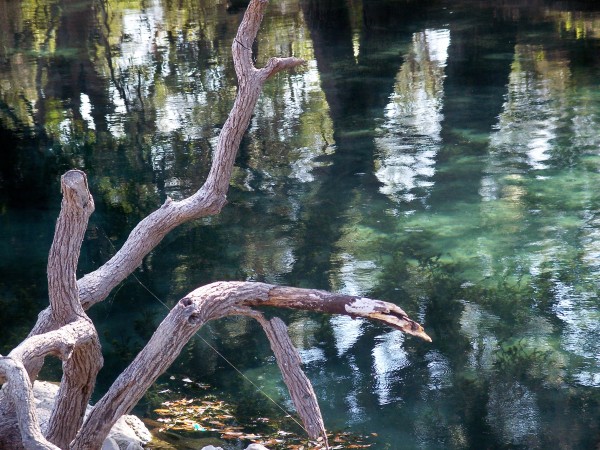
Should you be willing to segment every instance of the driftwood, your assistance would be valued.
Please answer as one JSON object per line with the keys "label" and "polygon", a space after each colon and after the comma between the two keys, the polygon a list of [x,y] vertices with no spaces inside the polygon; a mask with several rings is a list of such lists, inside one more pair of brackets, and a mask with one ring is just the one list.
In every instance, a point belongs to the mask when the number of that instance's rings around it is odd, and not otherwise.
{"label": "driftwood", "polygon": [[[144,257],[174,228],[187,221],[219,213],[225,203],[236,153],[265,81],[278,72],[296,67],[305,62],[296,58],[271,58],[264,68],[254,68],[251,51],[267,4],[267,0],[251,0],[232,45],[232,51],[239,85],[236,100],[221,132],[208,178],[197,192],[182,201],[167,200],[160,208],[141,221],[133,230],[120,250],[100,268],[77,281],[75,275],[81,244],[94,204],[84,172],[75,170],[67,172],[61,179],[63,200],[48,261],[49,307],[40,313],[36,324],[27,338],[6,356],[0,358],[0,448],[53,449],[99,449],[110,429],[120,416],[129,412],[161,373],[170,366],[194,333],[208,321],[231,315],[244,315],[256,319],[265,331],[297,410],[310,437],[326,439],[325,429],[315,394],[309,381],[302,371],[300,359],[289,338],[285,324],[278,318],[268,320],[256,309],[265,306],[299,309],[371,319],[430,341],[422,327],[410,319],[398,306],[381,301],[311,290],[247,282],[218,282],[196,289],[180,300],[159,326],[149,342],[125,371],[121,374],[83,423],[84,413],[103,360],[96,330],[84,311],[108,296],[111,291],[140,265]],[[34,406],[32,386],[47,355],[59,357],[63,363],[63,379],[47,431],[42,435]]]}

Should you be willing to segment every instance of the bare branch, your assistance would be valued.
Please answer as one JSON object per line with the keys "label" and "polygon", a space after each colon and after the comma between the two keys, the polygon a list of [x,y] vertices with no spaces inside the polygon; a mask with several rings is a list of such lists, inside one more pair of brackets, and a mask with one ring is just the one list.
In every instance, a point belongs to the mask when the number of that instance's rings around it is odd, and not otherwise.
{"label": "bare branch", "polygon": [[[101,349],[95,329],[92,339],[82,345],[76,347],[70,358],[63,362],[63,375],[52,413],[48,424],[47,439],[65,449],[76,435],[82,423],[90,398],[95,386],[96,377],[103,364]],[[66,416],[70,420],[65,420]]]}
{"label": "bare branch", "polygon": [[70,323],[58,329],[39,335],[31,336],[26,339],[10,352],[9,356],[22,361],[28,361],[35,358],[42,358],[48,355],[58,356],[63,361],[69,358],[73,350],[76,345],[81,345],[89,341],[96,332],[84,318]]}
{"label": "bare branch", "polygon": [[[95,448],[102,443],[112,426],[120,416],[129,412],[152,384],[175,360],[185,345],[197,330],[208,321],[231,315],[245,315],[257,318],[257,312],[251,310],[250,306],[273,306],[318,311],[364,317],[387,324],[425,339],[430,340],[420,325],[408,318],[401,309],[389,303],[363,298],[332,294],[316,290],[293,288],[283,288],[262,283],[244,282],[217,282],[196,289],[180,300],[159,326],[148,343],[117,379],[106,394],[95,406],[85,421],[72,446],[73,450]],[[267,323],[265,330],[276,347],[289,354],[292,345],[276,321],[275,324]],[[301,377],[297,368],[285,369],[284,375],[291,384]],[[322,433],[319,429],[318,420],[311,419],[308,428],[318,436]],[[298,391],[307,393],[306,379]],[[349,310],[344,309],[344,305],[349,305]],[[360,311],[351,309],[360,306]]]}
{"label": "bare branch", "polygon": [[61,177],[61,188],[63,195],[61,210],[57,222],[53,242],[50,250],[48,262],[48,280],[50,307],[56,325],[61,326],[84,314],[84,311],[79,300],[76,278],[76,272],[81,246],[89,218],[94,209],[94,202],[88,188],[86,175],[82,171],[76,170],[70,170]]}
{"label": "bare branch", "polygon": [[193,317],[194,307],[187,306],[180,301],[171,311],[159,326],[148,343],[129,366],[117,378],[109,390],[94,407],[83,424],[71,447],[72,449],[83,450],[94,448],[99,448],[111,428],[121,415],[128,413],[158,377],[162,373],[170,366],[194,333],[205,322]]}
{"label": "bare branch", "polygon": [[[76,434],[82,421],[95,384],[96,376],[103,363],[99,341],[94,326],[85,313],[79,299],[79,292],[76,280],[76,272],[81,246],[89,218],[94,209],[94,202],[88,188],[86,174],[77,170],[70,170],[61,177],[61,187],[63,198],[48,262],[48,280],[50,307],[52,314],[51,327],[59,326],[72,322],[79,322],[77,327],[83,327],[86,338],[79,346],[75,346],[67,358],[63,358],[63,374],[61,384],[48,427],[47,439],[60,447],[66,448]],[[43,360],[32,360],[28,368],[31,375],[35,378]]]}
{"label": "bare branch", "polygon": [[[102,364],[102,358],[97,341],[97,334],[89,319],[83,318],[57,329],[41,335],[31,336],[25,340],[8,355],[13,364],[21,365],[24,360],[30,361],[36,359],[41,359],[48,355],[56,356],[64,361],[64,377],[61,386],[48,427],[47,437],[39,441],[42,446],[47,440],[65,449],[75,435],[80,425],[95,382],[95,377]],[[27,439],[39,439],[37,434],[26,431],[31,436]],[[87,371],[78,369],[80,367],[87,368],[91,365],[92,369]],[[26,389],[31,383],[28,376],[27,385],[20,389]],[[23,434],[23,425],[19,423],[20,429]],[[20,394],[20,402],[24,394]],[[3,392],[9,387],[8,383]],[[79,356],[84,353],[84,357]]]}
{"label": "bare branch", "polygon": [[42,358],[48,355],[59,356],[63,361],[63,378],[49,423],[47,433],[47,439],[62,448],[66,448],[77,432],[82,422],[84,413],[95,384],[95,378],[102,365],[102,357],[96,331],[89,319],[85,317],[48,333],[29,337],[8,355],[16,361],[29,361]]}
{"label": "bare branch", "polygon": [[5,383],[2,392],[12,404],[16,412],[18,422],[23,446],[28,450],[60,450],[59,448],[48,441],[42,434],[35,408],[35,401],[33,393],[32,385],[26,370],[22,363],[18,360],[9,356],[7,357],[0,357],[0,383]]}
{"label": "bare branch", "polygon": [[[252,45],[257,35],[268,2],[264,0],[251,0],[232,45],[233,57],[239,84],[237,96],[231,111],[220,133],[209,174],[204,184],[195,194],[181,201],[173,201],[168,199],[162,207],[148,216],[136,226],[121,249],[103,266],[78,281],[80,299],[85,309],[105,299],[113,289],[139,266],[146,255],[159,244],[166,234],[181,224],[191,220],[219,213],[225,202],[236,154],[243,136],[250,122],[251,116],[265,80],[275,73],[301,65],[303,61],[296,58],[272,58],[264,69],[257,70],[252,63]],[[40,327],[39,332],[47,331]]]}
{"label": "bare branch", "polygon": [[382,322],[394,328],[431,342],[431,339],[424,330],[421,325],[409,318],[407,314],[399,307],[391,303],[361,297],[330,293],[325,291],[287,287],[272,286],[269,291],[267,299],[258,299],[245,302],[246,306],[271,306],[323,312],[322,313],[347,315],[351,317],[361,317]]}
{"label": "bare branch", "polygon": [[268,338],[272,349],[276,357],[277,363],[298,413],[310,438],[316,440],[321,437],[327,445],[327,437],[324,423],[315,393],[311,383],[304,373],[301,367],[302,361],[288,334],[287,327],[281,319],[277,318],[266,320],[262,314],[256,314],[252,316],[260,323]]}
{"label": "bare branch", "polygon": [[[76,280],[76,272],[81,246],[90,216],[94,210],[94,202],[88,188],[87,177],[81,170],[70,170],[61,177],[61,190],[63,194],[61,209],[56,226],[52,245],[50,250],[47,269],[50,307],[40,313],[36,324],[30,333],[29,337],[48,332],[80,318],[87,318],[79,298],[79,291]],[[43,364],[43,357],[34,357],[32,352],[23,355],[21,360],[27,369],[33,382]]]}
{"label": "bare branch", "polygon": [[279,72],[292,69],[302,65],[307,64],[305,60],[293,57],[289,57],[287,58],[270,58],[266,66],[259,71],[260,77],[264,80],[266,80]]}
{"label": "bare branch", "polygon": [[256,73],[256,69],[253,64],[252,59],[252,47],[258,33],[266,8],[268,4],[268,0],[253,0],[249,4],[242,21],[239,27],[235,38],[232,44],[232,51],[234,64],[239,83],[242,84],[249,77]]}

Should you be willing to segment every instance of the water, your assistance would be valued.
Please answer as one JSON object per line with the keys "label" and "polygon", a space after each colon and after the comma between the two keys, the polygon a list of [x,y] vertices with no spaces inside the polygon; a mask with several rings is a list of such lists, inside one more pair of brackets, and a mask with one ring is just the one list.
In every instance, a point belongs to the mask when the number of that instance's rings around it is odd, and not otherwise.
{"label": "water", "polygon": [[[189,224],[166,238],[131,279],[90,312],[104,342],[105,366],[98,379],[98,397],[141,346],[167,311],[138,284],[138,279],[169,305],[197,286],[216,280],[251,280],[325,289],[395,301],[422,323],[434,340],[431,345],[364,321],[294,312],[282,312],[313,382],[329,429],[378,434],[370,439],[375,448],[547,448],[584,449],[598,446],[600,403],[600,311],[598,293],[600,274],[600,58],[600,8],[594,2],[354,1],[283,1],[271,4],[257,43],[259,65],[269,56],[293,54],[309,61],[304,69],[276,77],[266,85],[238,157],[228,204],[219,216]],[[242,13],[219,1],[77,2],[0,0],[0,241],[2,256],[0,264],[1,354],[23,338],[46,303],[45,263],[60,202],[58,179],[71,166],[87,171],[97,206],[83,248],[80,269],[82,275],[107,260],[137,222],[167,199],[189,196],[205,179],[215,141],[235,96],[235,75],[228,51]],[[281,403],[290,406],[267,343],[253,322],[232,318],[210,324],[200,334]],[[188,377],[210,385],[248,414],[279,414],[199,339],[194,340],[164,379]],[[152,411],[157,389],[137,407],[141,415]]]}

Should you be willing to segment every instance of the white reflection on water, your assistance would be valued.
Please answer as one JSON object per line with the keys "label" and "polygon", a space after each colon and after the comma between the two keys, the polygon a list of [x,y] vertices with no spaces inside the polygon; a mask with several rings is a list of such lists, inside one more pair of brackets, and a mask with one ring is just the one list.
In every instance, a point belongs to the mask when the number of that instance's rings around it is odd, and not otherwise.
{"label": "white reflection on water", "polygon": [[122,25],[123,41],[121,44],[121,57],[116,61],[121,71],[133,66],[140,66],[148,63],[148,55],[152,55],[158,46],[166,44],[166,33],[162,32],[162,24],[164,20],[164,11],[159,1],[155,0],[148,8],[143,11],[131,10],[125,10],[123,14]]}
{"label": "white reflection on water", "polygon": [[299,349],[298,351],[300,355],[303,364],[307,365],[319,361],[326,361],[326,356],[324,350],[320,348],[311,348],[309,349]]}
{"label": "white reflection on water", "polygon": [[393,387],[399,383],[399,378],[398,371],[410,365],[407,352],[403,349],[404,335],[399,331],[393,331],[377,337],[378,342],[372,350],[373,362],[373,367],[375,378],[375,385],[374,389],[380,405],[387,404],[401,399],[393,394]]}
{"label": "white reflection on water", "polygon": [[80,113],[83,120],[86,121],[88,128],[95,131],[96,127],[92,115],[91,116],[92,111],[92,107],[89,96],[84,93],[80,93]]}
{"label": "white reflection on water", "polygon": [[347,252],[343,252],[335,258],[342,264],[337,275],[336,283],[338,286],[336,290],[347,295],[362,296],[366,295],[370,290],[374,288],[377,280],[376,276],[379,272],[377,265],[374,261],[366,260],[358,260],[351,254]]}
{"label": "white reflection on water", "polygon": [[[441,131],[444,70],[450,38],[449,30],[424,30],[413,35],[413,45],[397,76],[394,92],[386,108],[382,134],[376,140],[378,154],[376,175],[383,184],[381,191],[396,201],[411,201],[425,196],[417,193],[415,189],[432,187],[431,179],[435,172],[435,159],[441,140]],[[399,371],[409,365],[408,355],[402,346],[404,338],[399,331],[382,335],[372,352],[375,381],[374,390],[381,405],[398,400],[394,395],[394,388],[399,382]],[[364,295],[372,289],[377,279],[378,268],[376,263],[369,259],[358,260],[354,255],[356,251],[350,243],[361,237],[360,233],[349,231],[345,239],[347,250],[337,256],[340,267],[335,279],[336,290],[351,295]],[[350,319],[346,317],[333,317],[331,322],[338,355],[343,355],[352,347],[363,333],[363,321]],[[443,358],[433,358],[430,362],[431,388],[438,389],[446,385],[449,369]]]}
{"label": "white reflection on water", "polygon": [[597,286],[600,287],[600,216],[597,217],[598,212],[584,211],[583,214],[583,219],[585,223],[581,239],[582,246],[585,250],[585,254],[583,256],[583,261],[592,269],[594,274],[599,275],[597,278]]}
{"label": "white reflection on water", "polygon": [[[362,296],[367,294],[374,286],[377,279],[376,274],[378,270],[375,262],[367,260],[357,260],[349,252],[343,252],[335,258],[341,263],[341,267],[335,274],[332,283],[336,286],[335,290],[346,295]],[[342,355],[350,349],[362,334],[362,329],[364,321],[360,319],[353,320],[345,316],[334,316],[329,320],[332,326],[338,355]],[[347,239],[343,241],[344,244],[351,245],[352,239]]]}
{"label": "white reflection on water", "polygon": [[427,353],[425,357],[429,374],[429,381],[427,384],[428,389],[432,391],[440,390],[444,388],[452,387],[452,372],[449,359],[439,351],[434,350]]}
{"label": "white reflection on water", "polygon": [[127,112],[126,104],[124,99],[115,85],[111,82],[108,88],[108,93],[113,109],[113,113],[107,115],[107,119],[108,129],[112,136],[116,138],[123,138],[125,135],[125,130],[123,116],[125,116]]}
{"label": "white reflection on water", "polygon": [[[270,146],[267,154],[263,159],[251,162],[253,169],[266,173],[270,164],[282,165],[285,161],[290,177],[303,182],[310,182],[314,180],[313,169],[324,164],[315,160],[320,156],[333,152],[333,128],[329,115],[329,108],[320,84],[320,78],[312,47],[306,44],[304,50],[307,63],[304,70],[300,73],[290,74],[285,83],[280,83],[276,92],[272,93],[266,92],[259,98],[249,131],[253,141],[252,146],[258,148],[268,135]],[[261,155],[266,152],[262,148]],[[286,155],[286,159],[279,156]],[[273,157],[272,161],[266,160]]]}
{"label": "white reflection on water", "polygon": [[361,371],[352,357],[351,359],[350,357],[349,366],[354,376],[352,379],[353,387],[348,392],[345,398],[345,402],[347,407],[349,416],[348,425],[350,425],[363,422],[366,416],[366,411],[359,401],[358,395],[361,391],[360,387],[364,384],[365,381],[361,375]]}
{"label": "white reflection on water", "polygon": [[357,341],[363,333],[363,329],[364,319],[353,319],[347,316],[333,316],[330,320],[336,348],[338,356],[341,356],[347,352]]}
{"label": "white reflection on water", "polygon": [[582,385],[600,387],[600,373],[598,369],[600,365],[600,314],[597,295],[591,292],[577,292],[575,288],[557,280],[554,284],[556,299],[553,310],[557,317],[565,323],[561,337],[563,349],[586,359],[583,368],[580,372],[573,375],[576,380]]}
{"label": "white reflection on water", "polygon": [[405,56],[405,60],[398,74],[394,92],[386,109],[382,136],[375,141],[379,150],[376,175],[383,184],[380,191],[395,200],[409,202],[426,195],[414,192],[419,188],[430,188],[433,184],[431,179],[435,172],[435,159],[441,140],[440,134],[442,118],[444,69],[448,55],[447,50],[450,43],[450,31],[445,29],[433,29],[413,34],[412,50]]}
{"label": "white reflection on water", "polygon": [[522,45],[515,45],[515,55],[509,79],[507,96],[496,132],[491,135],[490,144],[493,152],[503,153],[502,165],[509,164],[514,171],[529,169],[542,170],[548,167],[547,161],[551,158],[558,127],[566,120],[567,112],[566,93],[570,72],[567,62],[558,55],[549,55],[542,46]]}
{"label": "white reflection on water", "polygon": [[109,92],[112,102],[115,107],[112,113],[107,116],[110,131],[113,136],[121,137],[125,135],[123,125],[126,121],[128,110],[127,105],[135,101],[143,103],[145,98],[149,96],[156,70],[153,61],[158,46],[169,52],[166,43],[166,34],[162,29],[164,12],[160,2],[155,0],[145,11],[131,10],[123,10],[121,20],[122,36],[119,42],[119,57],[113,59],[114,71],[114,76],[110,83]]}
{"label": "white reflection on water", "polygon": [[489,398],[487,407],[488,411],[487,421],[489,425],[505,444],[520,445],[532,448],[539,446],[540,420],[540,414],[535,394],[523,385],[517,382],[508,382],[506,383],[494,383],[490,385]]}

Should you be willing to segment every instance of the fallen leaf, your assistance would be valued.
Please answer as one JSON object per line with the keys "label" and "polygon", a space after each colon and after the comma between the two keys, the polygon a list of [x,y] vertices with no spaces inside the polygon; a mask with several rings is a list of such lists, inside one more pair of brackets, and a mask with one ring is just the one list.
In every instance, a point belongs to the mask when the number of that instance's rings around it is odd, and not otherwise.
{"label": "fallen leaf", "polygon": [[224,423],[214,420],[210,420],[212,421],[207,422],[213,425],[221,427],[225,427],[226,425]]}
{"label": "fallen leaf", "polygon": [[262,437],[262,436],[254,434],[243,434],[243,435],[239,437],[242,439],[247,439],[252,440],[261,439]]}
{"label": "fallen leaf", "polygon": [[244,433],[238,432],[224,432],[221,436],[221,438],[226,439],[236,439],[240,438],[243,434]]}

